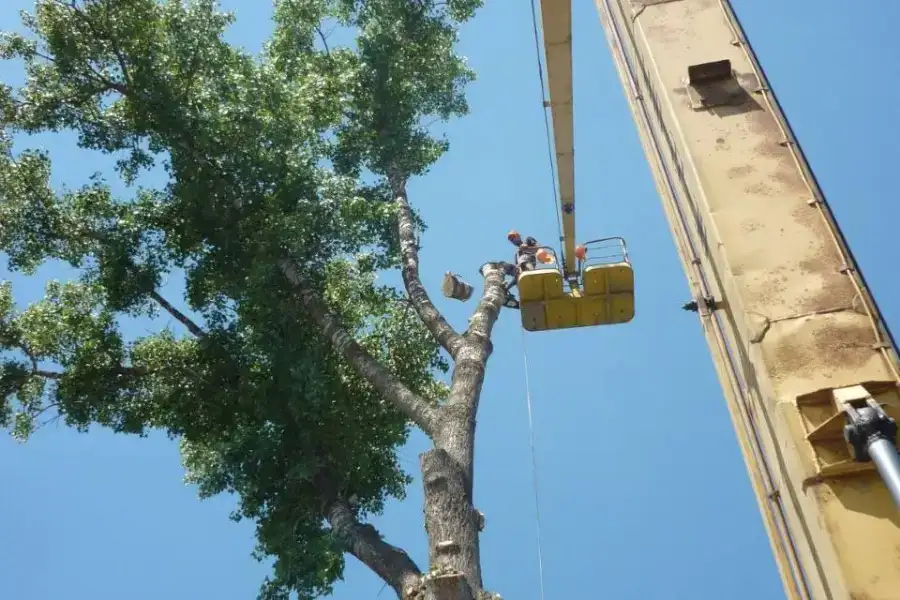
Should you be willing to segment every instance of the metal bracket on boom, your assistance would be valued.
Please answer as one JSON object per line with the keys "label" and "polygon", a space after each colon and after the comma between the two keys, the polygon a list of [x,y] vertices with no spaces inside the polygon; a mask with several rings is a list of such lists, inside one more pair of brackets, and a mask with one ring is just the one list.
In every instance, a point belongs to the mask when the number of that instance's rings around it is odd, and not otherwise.
{"label": "metal bracket on boom", "polygon": [[730,60],[724,59],[722,60],[714,61],[692,65],[688,66],[688,84],[692,86],[699,86],[718,82],[732,78],[732,68]]}
{"label": "metal bracket on boom", "polygon": [[896,505],[900,508],[900,457],[896,445],[898,428],[896,420],[887,415],[883,409],[862,386],[854,386],[850,388],[842,388],[834,391],[835,401],[845,414],[848,422],[844,427],[844,437],[853,450],[854,460],[858,462],[873,462],[889,490]]}
{"label": "metal bracket on boom", "polygon": [[748,95],[735,77],[730,59],[721,60],[691,65],[687,67],[686,91],[694,110],[701,110],[713,107],[743,103]]}
{"label": "metal bracket on boom", "polygon": [[711,312],[716,310],[719,308],[718,303],[713,296],[709,296],[702,299],[702,303],[695,300],[685,303],[682,307],[683,310],[691,312],[699,312],[702,305],[705,305],[706,309]]}
{"label": "metal bracket on boom", "polygon": [[895,502],[900,507],[900,454],[896,445],[898,429],[895,416],[900,416],[900,398],[895,381],[874,381],[846,387],[825,389],[797,397],[796,409],[814,460],[807,483],[824,478],[847,476],[877,469]]}

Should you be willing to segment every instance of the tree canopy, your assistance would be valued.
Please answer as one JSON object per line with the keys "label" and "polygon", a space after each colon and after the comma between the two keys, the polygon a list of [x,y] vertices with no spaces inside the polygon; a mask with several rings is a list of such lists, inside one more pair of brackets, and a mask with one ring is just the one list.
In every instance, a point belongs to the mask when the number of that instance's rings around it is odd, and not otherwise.
{"label": "tree canopy", "polygon": [[[0,246],[12,269],[30,274],[47,261],[61,261],[79,270],[75,280],[49,283],[42,301],[19,307],[8,281],[0,287],[0,342],[2,350],[0,423],[24,440],[48,412],[83,430],[95,423],[129,435],[159,428],[180,439],[185,466],[204,496],[233,491],[241,502],[235,517],[256,521],[260,556],[274,556],[274,571],[261,590],[262,599],[313,598],[329,591],[342,574],[345,551],[355,555],[403,594],[397,572],[420,574],[405,553],[386,544],[364,518],[381,510],[387,497],[401,498],[409,479],[396,458],[413,422],[434,438],[443,406],[454,393],[442,376],[464,341],[438,314],[418,280],[418,235],[425,227],[406,200],[405,181],[424,172],[447,150],[447,141],[430,134],[426,124],[466,113],[465,86],[474,76],[454,50],[458,29],[482,3],[478,0],[276,0],[273,34],[258,57],[227,44],[223,34],[235,19],[210,0],[39,0],[33,13],[22,15],[28,34],[5,33],[0,41],[0,57],[25,65],[25,84],[0,86]],[[74,131],[79,147],[116,157],[116,173],[131,195],[114,194],[109,180],[98,172],[86,186],[54,189],[50,154],[27,145],[29,134]],[[121,317],[167,312],[184,326],[129,340],[121,331]],[[167,275],[185,275],[187,312],[160,294]],[[500,305],[497,293],[482,300],[481,349]],[[355,32],[353,45],[329,45],[322,28],[327,22]],[[158,189],[135,185],[143,171],[163,167],[167,183]],[[402,271],[405,290],[378,283],[377,276],[388,269]],[[465,397],[473,413],[481,381],[468,378]],[[478,358],[482,375],[489,348]],[[467,571],[474,588],[481,578]]]}

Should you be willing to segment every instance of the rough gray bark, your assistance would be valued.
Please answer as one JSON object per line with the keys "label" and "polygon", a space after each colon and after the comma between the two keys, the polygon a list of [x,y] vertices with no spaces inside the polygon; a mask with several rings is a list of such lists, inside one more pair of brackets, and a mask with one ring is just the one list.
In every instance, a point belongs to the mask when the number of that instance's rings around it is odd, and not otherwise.
{"label": "rough gray bark", "polygon": [[349,504],[342,500],[334,500],[325,510],[327,520],[333,531],[345,544],[348,552],[365,564],[392,588],[400,598],[410,597],[420,585],[422,573],[405,551],[386,542],[374,526],[359,522]]}
{"label": "rough gray bark", "polygon": [[402,261],[402,276],[406,290],[418,315],[434,337],[451,356],[455,357],[464,340],[445,319],[432,303],[419,275],[418,243],[415,237],[415,226],[406,191],[405,181],[398,177],[391,177],[391,185],[398,211],[398,233],[400,242]]}
{"label": "rough gray bark", "polygon": [[425,528],[428,538],[430,566],[441,570],[462,573],[471,589],[479,591],[482,587],[478,528],[479,516],[473,505],[465,472],[444,448],[436,448],[420,456],[424,488],[425,518]]}
{"label": "rough gray bark", "polygon": [[418,249],[413,218],[406,191],[405,178],[391,176],[390,181],[398,210],[397,225],[401,251],[403,281],[411,303],[427,328],[454,360],[448,402],[439,407],[418,396],[397,380],[376,360],[354,341],[304,278],[295,263],[286,257],[277,265],[296,291],[300,301],[332,345],[358,372],[432,439],[434,447],[420,456],[424,488],[425,522],[429,551],[429,567],[424,575],[404,551],[383,541],[375,529],[357,521],[349,505],[333,497],[326,502],[325,515],[332,527],[348,544],[348,550],[393,588],[401,600],[484,600],[494,596],[483,590],[479,536],[484,517],[474,507],[474,441],[477,412],[488,361],[492,353],[491,334],[505,299],[504,281],[505,263],[494,262],[483,265],[484,290],[464,335],[457,333],[433,304],[420,279]]}
{"label": "rough gray bark", "polygon": [[481,269],[485,285],[481,300],[469,321],[469,326],[454,363],[449,400],[441,409],[441,417],[434,441],[435,448],[423,454],[420,459],[425,490],[425,526],[429,541],[429,559],[433,568],[462,574],[466,581],[459,599],[484,597],[480,558],[479,534],[483,520],[474,505],[474,442],[477,410],[486,371],[486,364],[493,350],[490,336],[505,297],[503,286],[504,263],[487,263]]}
{"label": "rough gray bark", "polygon": [[405,598],[415,594],[421,583],[422,573],[416,564],[403,550],[388,543],[374,526],[360,522],[350,502],[339,493],[331,474],[327,469],[323,469],[314,476],[313,482],[323,501],[323,516],[328,522],[334,535],[342,542],[346,551],[365,564],[383,580],[394,589],[398,597]]}

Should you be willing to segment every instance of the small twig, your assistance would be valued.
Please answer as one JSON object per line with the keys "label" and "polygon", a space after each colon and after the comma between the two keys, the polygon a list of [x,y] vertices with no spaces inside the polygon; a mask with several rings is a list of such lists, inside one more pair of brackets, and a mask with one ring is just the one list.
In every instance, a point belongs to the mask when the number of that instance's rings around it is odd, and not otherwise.
{"label": "small twig", "polygon": [[315,29],[319,36],[323,44],[326,55],[331,57],[329,45],[328,44],[326,35],[322,31],[319,25],[315,25]]}

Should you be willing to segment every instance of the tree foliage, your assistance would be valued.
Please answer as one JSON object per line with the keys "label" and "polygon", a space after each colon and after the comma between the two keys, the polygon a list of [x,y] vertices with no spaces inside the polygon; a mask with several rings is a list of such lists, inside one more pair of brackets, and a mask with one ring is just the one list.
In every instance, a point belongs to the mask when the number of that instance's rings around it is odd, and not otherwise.
{"label": "tree foliage", "polygon": [[[378,273],[401,266],[396,205],[386,178],[420,175],[447,149],[446,141],[430,135],[425,123],[466,113],[464,89],[473,76],[454,49],[458,27],[478,9],[480,0],[276,0],[273,34],[258,57],[226,44],[223,34],[234,19],[209,0],[38,0],[34,13],[22,15],[29,35],[3,34],[0,56],[25,64],[26,84],[0,87],[0,245],[12,268],[30,274],[47,261],[60,260],[79,270],[76,280],[48,284],[44,299],[27,307],[17,307],[9,283],[0,286],[0,343],[2,350],[0,422],[23,439],[49,410],[80,430],[95,423],[129,435],[159,428],[180,439],[188,475],[205,496],[231,491],[240,497],[239,517],[256,521],[260,556],[275,556],[275,566],[260,595],[275,600],[296,592],[301,600],[323,594],[341,577],[348,540],[327,521],[329,503],[347,500],[356,519],[380,512],[388,497],[402,498],[408,479],[395,454],[408,435],[408,418],[347,361],[315,321],[277,265],[288,258],[347,331],[405,387],[436,406],[448,396],[439,374],[448,368],[438,344],[402,292],[377,282]],[[74,131],[79,147],[116,157],[116,175],[128,186],[130,196],[117,195],[101,174],[76,189],[53,189],[51,156],[39,149],[16,150],[13,143],[32,133]],[[165,330],[133,340],[122,334],[121,317],[145,314],[162,308],[186,326],[187,332]],[[164,278],[184,271],[189,315],[181,312],[159,293]],[[355,32],[354,47],[327,44],[323,24],[336,23]],[[165,169],[165,185],[155,188],[133,186],[140,174],[154,167]]]}

